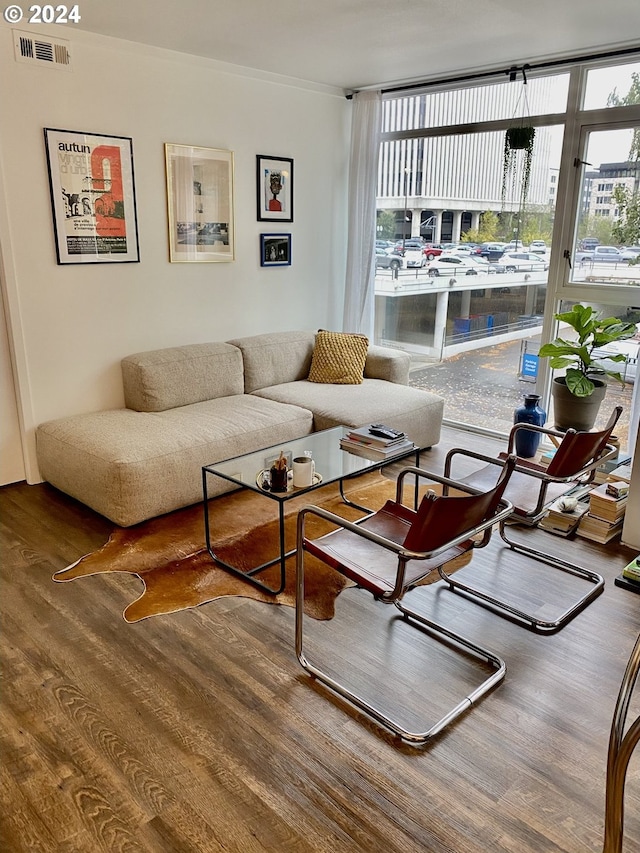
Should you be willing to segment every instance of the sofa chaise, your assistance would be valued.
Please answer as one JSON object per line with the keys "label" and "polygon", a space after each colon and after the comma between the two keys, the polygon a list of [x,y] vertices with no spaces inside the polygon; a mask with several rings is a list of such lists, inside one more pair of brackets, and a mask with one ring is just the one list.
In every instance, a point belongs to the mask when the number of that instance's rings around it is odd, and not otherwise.
{"label": "sofa chaise", "polygon": [[[227,341],[173,347],[124,357],[121,364],[126,408],[78,415],[42,423],[36,431],[37,459],[43,479],[121,526],[129,526],[201,500],[201,466],[284,442],[342,424],[354,427],[378,420],[403,431],[422,449],[439,442],[444,400],[437,395],[408,386],[409,357],[405,352],[369,345],[361,384],[346,385],[312,382],[308,379],[316,337],[311,330],[264,334]],[[233,488],[232,484],[215,478],[212,496]]]}

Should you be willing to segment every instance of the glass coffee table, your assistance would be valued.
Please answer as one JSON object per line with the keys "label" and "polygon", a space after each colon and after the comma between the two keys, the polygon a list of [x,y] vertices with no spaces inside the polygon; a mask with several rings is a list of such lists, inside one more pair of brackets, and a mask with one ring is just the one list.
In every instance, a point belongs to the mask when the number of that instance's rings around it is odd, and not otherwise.
{"label": "glass coffee table", "polygon": [[[285,586],[285,561],[294,551],[285,552],[285,528],[284,505],[286,501],[308,493],[328,484],[338,482],[342,499],[345,503],[366,513],[372,511],[349,500],[344,493],[344,482],[371,470],[380,469],[403,458],[414,456],[416,467],[420,462],[420,448],[414,445],[402,452],[381,460],[368,458],[348,452],[340,447],[340,441],[352,428],[341,426],[315,433],[254,452],[204,466],[202,472],[204,517],[206,544],[209,554],[217,563],[230,572],[249,581],[261,589],[274,595],[282,592]],[[277,502],[279,526],[279,554],[271,560],[248,570],[242,570],[223,561],[216,555],[212,542],[212,521],[209,504],[207,479],[211,476],[219,477]],[[313,485],[295,489],[290,478],[286,492],[264,490],[262,476],[282,451],[287,457],[290,468],[292,459],[310,453],[314,461],[316,473]],[[273,589],[257,577],[261,571],[280,562],[280,585]]]}

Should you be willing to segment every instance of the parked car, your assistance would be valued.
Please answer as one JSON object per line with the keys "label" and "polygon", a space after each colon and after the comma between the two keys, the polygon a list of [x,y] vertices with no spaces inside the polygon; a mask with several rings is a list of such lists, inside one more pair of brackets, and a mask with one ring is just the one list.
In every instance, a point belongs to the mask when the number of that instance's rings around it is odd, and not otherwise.
{"label": "parked car", "polygon": [[495,274],[500,272],[504,272],[504,268],[499,268],[498,265],[490,262],[486,259],[472,254],[469,255],[463,254],[459,256],[466,260],[468,260],[472,266],[472,269],[474,266],[479,274]]}
{"label": "parked car", "polygon": [[394,241],[378,239],[375,243],[376,248],[380,248],[386,251],[386,250],[393,249],[394,245],[395,245]]}
{"label": "parked car", "polygon": [[599,245],[588,251],[580,251],[576,253],[576,261],[580,262],[601,263],[599,262],[612,263],[618,263],[623,261],[622,255],[619,249],[613,246],[601,246]]}
{"label": "parked car", "polygon": [[453,254],[442,254],[427,264],[427,270],[430,277],[446,276],[479,275],[479,268],[477,264],[469,258],[463,258]]}
{"label": "parked car", "polygon": [[408,238],[404,241],[396,241],[393,251],[402,253],[405,249],[424,250],[425,245],[421,238]]}
{"label": "parked car", "polygon": [[405,248],[404,257],[407,268],[422,268],[428,263],[422,249]]}
{"label": "parked car", "polygon": [[426,244],[424,248],[424,253],[427,261],[431,261],[435,258],[440,256],[444,250],[444,247],[440,244]]}
{"label": "parked car", "polygon": [[498,261],[504,253],[506,244],[498,242],[485,242],[476,248],[476,253],[490,261]]}
{"label": "parked car", "polygon": [[512,252],[506,251],[496,263],[499,266],[503,267],[506,272],[526,271],[541,272],[548,269],[548,264],[540,256],[535,253],[529,252]]}
{"label": "parked car", "polygon": [[629,247],[622,247],[620,250],[622,259],[629,261],[640,262],[640,246],[631,246]]}
{"label": "parked car", "polygon": [[592,251],[600,243],[599,239],[591,237],[584,237],[580,242],[578,246],[578,250],[582,252]]}
{"label": "parked car", "polygon": [[406,263],[405,258],[401,255],[392,253],[388,253],[385,249],[376,247],[375,252],[375,264],[376,268],[390,269],[394,271],[406,267]]}
{"label": "parked car", "polygon": [[529,249],[530,252],[538,253],[542,254],[546,253],[547,247],[545,240],[534,240],[530,242]]}

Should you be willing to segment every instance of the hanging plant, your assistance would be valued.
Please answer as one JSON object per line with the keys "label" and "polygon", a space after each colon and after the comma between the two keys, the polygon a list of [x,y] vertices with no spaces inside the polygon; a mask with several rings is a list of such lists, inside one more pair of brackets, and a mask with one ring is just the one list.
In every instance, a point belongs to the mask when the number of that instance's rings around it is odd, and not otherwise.
{"label": "hanging plant", "polygon": [[502,190],[501,199],[504,207],[509,179],[511,179],[512,196],[516,194],[518,152],[522,150],[522,178],[519,208],[523,209],[526,202],[530,181],[535,132],[535,128],[528,126],[516,126],[508,129],[505,134],[503,161]]}
{"label": "hanging plant", "polygon": [[529,150],[532,148],[535,135],[535,128],[527,126],[509,128],[506,132],[506,142],[511,150]]}

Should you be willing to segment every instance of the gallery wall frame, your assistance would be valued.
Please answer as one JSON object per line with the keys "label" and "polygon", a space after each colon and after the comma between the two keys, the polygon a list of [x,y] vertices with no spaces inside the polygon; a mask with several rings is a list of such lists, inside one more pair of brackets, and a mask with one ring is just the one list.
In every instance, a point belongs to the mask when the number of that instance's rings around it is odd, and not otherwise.
{"label": "gallery wall frame", "polygon": [[291,234],[273,233],[264,233],[260,235],[260,258],[261,266],[265,267],[282,266],[287,266],[291,265]]}
{"label": "gallery wall frame", "polygon": [[257,221],[268,221],[293,222],[293,159],[263,155],[257,155]]}
{"label": "gallery wall frame", "polygon": [[165,143],[165,152],[169,237],[169,256],[172,263],[180,262],[195,263],[228,262],[235,260],[234,207],[234,156],[232,151],[228,150],[169,143]]}
{"label": "gallery wall frame", "polygon": [[68,264],[140,262],[138,235],[132,138],[52,128],[43,128],[51,198],[57,264]]}

